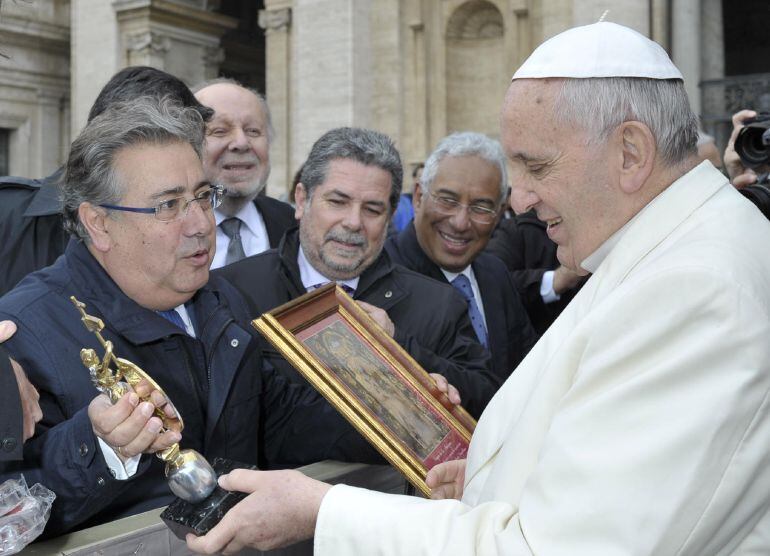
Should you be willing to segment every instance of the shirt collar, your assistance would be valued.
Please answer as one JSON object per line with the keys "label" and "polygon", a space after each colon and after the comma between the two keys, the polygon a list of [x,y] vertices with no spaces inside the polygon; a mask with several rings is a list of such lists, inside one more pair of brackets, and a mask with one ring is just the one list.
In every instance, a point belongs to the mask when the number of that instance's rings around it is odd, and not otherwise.
{"label": "shirt collar", "polygon": [[442,268],[440,269],[450,284],[460,275],[464,275],[468,278],[471,283],[475,283],[475,277],[473,273],[471,265],[467,265],[460,273],[456,273],[446,270]]}
{"label": "shirt collar", "polygon": [[596,272],[601,264],[620,241],[634,222],[638,219],[640,215],[644,212],[657,201],[658,197],[656,197],[618,230],[613,234],[580,264],[580,267],[592,274]]}
{"label": "shirt collar", "polygon": [[[307,290],[316,286],[325,284],[332,281],[328,278],[316,270],[310,263],[306,257],[300,244],[298,252],[297,261],[300,272],[300,277],[304,288]],[[337,283],[350,287],[354,292],[357,288],[360,276],[346,280],[336,280]]]}

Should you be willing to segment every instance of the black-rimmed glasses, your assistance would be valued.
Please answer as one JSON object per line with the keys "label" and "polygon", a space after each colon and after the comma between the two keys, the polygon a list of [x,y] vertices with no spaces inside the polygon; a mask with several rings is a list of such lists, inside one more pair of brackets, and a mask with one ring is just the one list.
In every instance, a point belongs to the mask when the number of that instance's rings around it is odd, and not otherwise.
{"label": "black-rimmed glasses", "polygon": [[197,202],[203,211],[208,211],[220,206],[224,190],[223,186],[219,185],[212,185],[211,187],[199,193],[191,199],[188,199],[183,196],[176,197],[159,202],[155,207],[132,207],[104,204],[98,205],[105,209],[132,212],[146,214],[154,214],[157,219],[164,222],[168,222],[182,218],[187,215],[191,202]]}

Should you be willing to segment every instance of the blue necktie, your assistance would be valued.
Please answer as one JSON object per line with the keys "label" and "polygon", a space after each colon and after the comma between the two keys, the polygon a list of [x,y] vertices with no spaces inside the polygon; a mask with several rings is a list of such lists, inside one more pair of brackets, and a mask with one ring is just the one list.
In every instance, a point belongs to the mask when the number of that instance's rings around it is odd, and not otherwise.
{"label": "blue necktie", "polygon": [[468,313],[473,327],[480,342],[484,347],[488,347],[488,342],[487,333],[484,320],[479,309],[469,280],[467,276],[460,274],[452,281],[452,285],[464,298],[468,304]]}
{"label": "blue necktie", "polygon": [[185,325],[183,320],[179,314],[175,309],[164,311],[157,311],[158,314],[166,319],[180,328],[186,333],[187,329]]}

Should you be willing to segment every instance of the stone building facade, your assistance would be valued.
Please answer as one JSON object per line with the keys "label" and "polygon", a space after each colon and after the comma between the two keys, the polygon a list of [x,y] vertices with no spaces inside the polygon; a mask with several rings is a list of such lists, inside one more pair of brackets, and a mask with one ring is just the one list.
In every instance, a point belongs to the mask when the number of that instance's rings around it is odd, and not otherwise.
{"label": "stone building facade", "polygon": [[115,71],[130,64],[148,64],[171,72],[189,84],[220,75],[233,76],[266,92],[276,133],[271,150],[272,170],[268,191],[276,197],[284,193],[315,139],[330,127],[350,125],[377,128],[395,138],[408,169],[423,160],[440,138],[452,131],[470,129],[498,136],[498,111],[511,75],[538,43],[571,26],[595,22],[609,9],[605,19],[633,27],[666,47],[685,76],[693,107],[702,117],[704,127],[725,143],[729,113],[742,106],[757,106],[764,92],[770,92],[769,13],[765,0],[497,0],[21,0],[5,0],[0,13],[0,49],[7,57],[0,60],[0,137],[7,138],[7,172],[30,176],[44,176],[64,160],[70,139],[78,132],[98,91]]}

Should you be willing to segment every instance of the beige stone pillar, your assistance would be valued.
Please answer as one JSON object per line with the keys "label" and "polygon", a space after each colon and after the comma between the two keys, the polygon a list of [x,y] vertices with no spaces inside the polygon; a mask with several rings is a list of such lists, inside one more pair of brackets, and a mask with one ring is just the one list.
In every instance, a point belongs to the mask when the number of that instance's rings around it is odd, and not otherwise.
{"label": "beige stone pillar", "polygon": [[701,17],[700,0],[672,0],[672,54],[674,62],[683,75],[685,86],[693,111],[698,115],[701,111],[701,100],[699,86],[699,82],[701,78]]}
{"label": "beige stone pillar", "polygon": [[200,9],[196,4],[179,0],[71,0],[72,36],[71,47],[73,70],[71,87],[73,100],[72,119],[73,134],[78,132],[86,122],[88,112],[99,91],[114,73],[127,65],[149,65],[173,74],[190,85],[217,76],[223,53],[219,43],[221,36],[228,30],[237,27],[237,19]]}
{"label": "beige stone pillar", "polygon": [[295,168],[302,164],[315,140],[331,128],[348,125],[369,126],[369,107],[371,103],[372,64],[369,16],[374,0],[295,0],[292,15],[292,55],[291,67],[292,83],[290,100],[292,109],[290,167]]}
{"label": "beige stone pillar", "polygon": [[270,149],[271,170],[267,186],[268,196],[279,197],[288,191],[296,168],[290,167],[291,131],[290,91],[291,81],[290,71],[291,49],[291,0],[266,0],[264,9],[259,12],[259,24],[265,31],[266,53],[266,98],[270,109],[274,134]]}
{"label": "beige stone pillar", "polygon": [[103,0],[71,0],[71,40],[70,44],[71,62],[71,130],[73,138],[77,135],[87,119],[88,112],[99,90],[120,66],[119,55],[118,29],[112,4]]}

